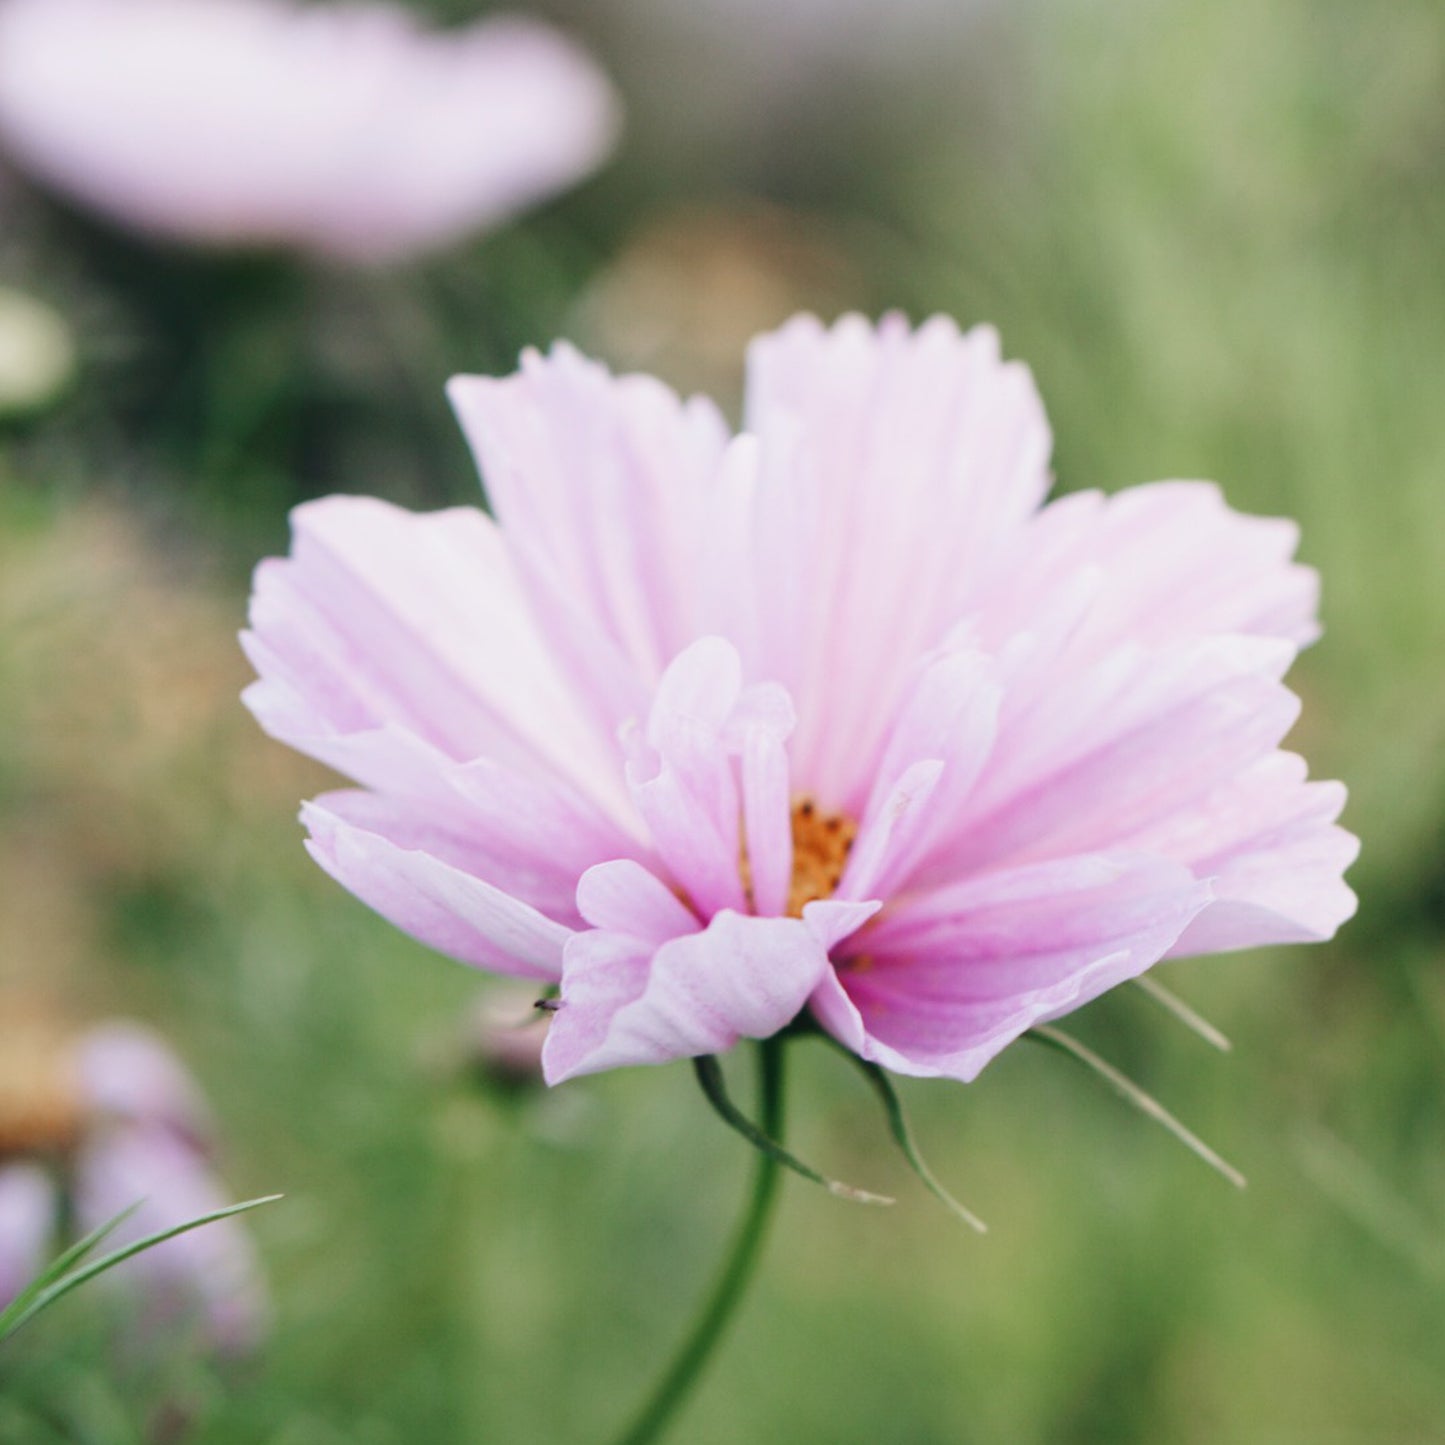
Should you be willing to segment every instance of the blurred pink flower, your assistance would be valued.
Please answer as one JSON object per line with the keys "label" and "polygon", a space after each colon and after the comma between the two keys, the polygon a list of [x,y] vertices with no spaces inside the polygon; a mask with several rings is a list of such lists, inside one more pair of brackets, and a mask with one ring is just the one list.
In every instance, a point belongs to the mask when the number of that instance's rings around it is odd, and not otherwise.
{"label": "blurred pink flower", "polygon": [[[241,1221],[231,1217],[194,1230],[139,1254],[103,1282],[132,1303],[134,1326],[149,1341],[174,1324],[195,1323],[209,1348],[229,1356],[249,1352],[261,1342],[268,1311],[254,1245]],[[194,1147],[158,1122],[125,1123],[100,1131],[76,1159],[73,1187],[76,1224],[82,1234],[99,1226],[134,1204],[140,1205],[107,1241],[114,1248],[218,1210],[235,1201],[219,1189],[209,1162]]]}
{"label": "blurred pink flower", "polygon": [[548,1079],[714,1052],[784,1027],[803,1009],[863,1057],[905,1073],[970,1079],[1009,1041],[1171,956],[1330,937],[1355,906],[1341,876],[1358,844],[1335,825],[1344,787],[1306,781],[1304,761],[1278,749],[1299,708],[1280,677],[1316,632],[1317,576],[1294,562],[1295,526],[1232,513],[1212,485],[1179,481],[1045,502],[1051,436],[1028,370],[1001,362],[994,332],[853,317],[829,329],[804,316],[752,344],[743,435],[733,437],[708,401],[682,402],[654,379],[613,377],[563,344],[507,379],[457,378],[450,394],[482,467],[498,521],[470,508],[416,516],[374,500],[332,498],[297,509],[293,557],[259,567],[246,646],[260,675],[246,699],[267,730],[363,784],[305,806],[311,852],[324,868],[380,913],[433,947],[478,966],[562,985],[543,1056]]}
{"label": "blurred pink flower", "polygon": [[366,3],[299,7],[284,0],[4,0],[0,5],[0,141],[18,162],[58,190],[137,229],[183,240],[239,245],[292,245],[353,261],[382,262],[489,226],[585,176],[604,159],[614,141],[618,109],[610,85],[582,51],[539,22],[511,17],[489,19],[452,34],[425,33],[402,8]]}
{"label": "blurred pink flower", "polygon": [[[73,1079],[77,1128],[41,1155],[0,1167],[0,1303],[27,1281],[42,1263],[63,1211],[83,1235],[137,1203],[140,1207],[107,1239],[108,1249],[207,1214],[232,1202],[218,1187],[210,1155],[210,1127],[206,1106],[193,1080],[159,1037],[136,1023],[112,1022],[91,1028],[72,1043],[55,1082]],[[143,1344],[172,1323],[196,1323],[210,1349],[232,1355],[258,1345],[265,1326],[267,1307],[259,1263],[248,1232],[238,1219],[226,1219],[171,1240],[133,1258],[101,1283],[129,1300]],[[54,1178],[42,1160],[63,1165]],[[64,1208],[58,1179],[66,1188]]]}
{"label": "blurred pink flower", "polygon": [[34,1162],[0,1164],[0,1308],[4,1308],[39,1271],[46,1261],[47,1250],[54,1232],[59,1202],[56,1187],[45,1170]]}

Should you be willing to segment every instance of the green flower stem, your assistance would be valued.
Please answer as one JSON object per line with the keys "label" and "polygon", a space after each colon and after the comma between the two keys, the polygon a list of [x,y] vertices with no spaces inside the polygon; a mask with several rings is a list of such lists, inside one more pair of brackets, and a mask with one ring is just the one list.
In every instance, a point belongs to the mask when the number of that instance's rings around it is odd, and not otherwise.
{"label": "green flower stem", "polygon": [[[739,1224],[728,1256],[711,1292],[690,1331],[655,1390],[629,1428],[617,1438],[617,1445],[648,1445],[660,1439],[700,1377],[743,1296],[759,1258],[778,1191],[780,1166],[776,1156],[758,1153],[747,1211]],[[774,1140],[781,1140],[784,1114],[783,1041],[774,1037],[761,1042],[759,1055],[760,1129]]]}

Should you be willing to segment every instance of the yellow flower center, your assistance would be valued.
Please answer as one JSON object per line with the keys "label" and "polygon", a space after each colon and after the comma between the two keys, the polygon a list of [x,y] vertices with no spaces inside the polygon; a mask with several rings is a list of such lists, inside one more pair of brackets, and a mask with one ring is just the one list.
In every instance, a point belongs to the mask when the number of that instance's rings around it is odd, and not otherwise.
{"label": "yellow flower center", "polygon": [[791,817],[793,864],[786,909],[788,916],[800,917],[807,903],[831,897],[840,882],[858,829],[857,823],[843,814],[820,809],[810,797],[802,796],[794,801]]}

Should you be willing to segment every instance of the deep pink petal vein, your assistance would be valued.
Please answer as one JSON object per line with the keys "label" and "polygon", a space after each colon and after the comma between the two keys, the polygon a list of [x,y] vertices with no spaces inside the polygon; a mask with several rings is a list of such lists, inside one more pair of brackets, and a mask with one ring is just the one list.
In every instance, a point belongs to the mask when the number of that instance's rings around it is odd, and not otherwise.
{"label": "deep pink petal vein", "polygon": [[1294,562],[1295,525],[1233,513],[1210,483],[1168,482],[1048,502],[1050,431],[1028,369],[1002,360],[993,330],[848,317],[830,328],[801,316],[749,348],[744,428],[734,436],[715,407],[642,376],[616,378],[563,343],[505,379],[457,377],[450,395],[481,467],[494,516],[467,507],[420,516],[371,499],[333,497],[296,510],[292,555],[260,565],[245,645],[260,676],[245,698],[268,732],[355,780],[303,809],[313,857],[361,900],[433,948],[485,969],[561,984],[543,1059],[548,1079],[711,1053],[780,1030],[804,1010],[853,1051],[901,1073],[970,1079],[1010,1041],[1170,957],[1330,937],[1356,906],[1342,878],[1358,843],[1335,824],[1346,794],[1280,746],[1299,708],[1281,677],[1316,633],[1317,576]]}

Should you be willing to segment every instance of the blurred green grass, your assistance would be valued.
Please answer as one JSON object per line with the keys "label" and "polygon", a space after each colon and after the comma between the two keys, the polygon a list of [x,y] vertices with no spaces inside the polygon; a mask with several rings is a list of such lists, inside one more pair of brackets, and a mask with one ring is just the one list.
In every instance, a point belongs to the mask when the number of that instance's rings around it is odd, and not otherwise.
{"label": "blurred green grass", "polygon": [[[1412,1445],[1445,1439],[1445,695],[1445,409],[1438,398],[1445,345],[1445,16],[1424,0],[1373,11],[1317,0],[1076,3],[1017,11],[1000,72],[980,96],[940,98],[927,137],[888,134],[810,199],[809,219],[860,276],[860,301],[998,322],[1008,351],[1033,363],[1055,426],[1060,485],[1112,487],[1172,474],[1216,477],[1237,506],[1301,519],[1304,557],[1323,571],[1326,637],[1292,675],[1307,704],[1296,738],[1317,772],[1349,781],[1362,913],[1332,946],[1179,964],[1169,979],[1237,1041],[1216,1057],[1141,998],[1121,994],[1087,1010],[1078,1028],[1242,1167],[1252,1184],[1238,1196],[1065,1061],[1021,1044],[970,1087],[905,1086],[934,1166],[994,1227],[982,1241],[961,1230],[914,1185],[891,1153],[861,1081],[821,1048],[797,1050],[793,1140],[828,1171],[900,1194],[891,1213],[851,1208],[791,1180],[758,1292],[676,1435],[693,1445],[775,1440],[1052,1445]],[[447,1072],[460,1017],[486,985],[390,931],[315,872],[301,851],[291,809],[321,778],[258,737],[232,698],[246,676],[230,642],[255,554],[284,545],[284,506],[328,487],[382,491],[420,505],[469,498],[474,481],[439,397],[449,369],[505,369],[517,346],[566,331],[578,298],[641,223],[678,199],[622,161],[611,201],[608,176],[507,234],[383,283],[155,257],[50,212],[10,255],[81,330],[87,374],[61,410],[12,434],[1,452],[0,928],[10,969],[64,992],[83,1012],[151,1017],[176,1036],[219,1107],[235,1197],[280,1188],[289,1200],[257,1220],[278,1304],[267,1358],[234,1380],[186,1367],[205,1445],[601,1441],[634,1407],[706,1284],[745,1186],[746,1152],[710,1118],[683,1067],[584,1081],[551,1095],[511,1100]],[[72,1301],[17,1342],[4,1379],[3,1439],[121,1441],[165,1385],[103,1363],[104,1301]],[[786,206],[787,170],[771,157],[765,191]]]}

